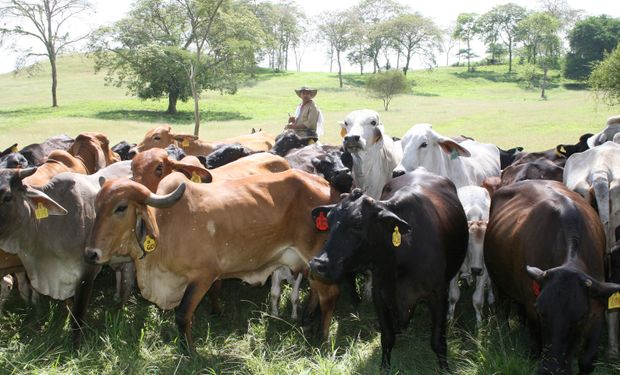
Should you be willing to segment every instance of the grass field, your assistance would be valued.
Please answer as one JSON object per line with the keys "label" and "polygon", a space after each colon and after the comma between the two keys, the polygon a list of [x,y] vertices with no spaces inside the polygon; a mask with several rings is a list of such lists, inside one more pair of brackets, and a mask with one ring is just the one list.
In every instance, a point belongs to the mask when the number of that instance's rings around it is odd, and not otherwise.
{"label": "grass field", "polygon": [[[173,311],[162,311],[136,295],[128,306],[118,310],[112,303],[113,276],[106,269],[96,280],[93,302],[88,314],[86,340],[79,352],[72,351],[69,338],[67,311],[63,303],[46,299],[38,306],[25,305],[15,294],[5,307],[5,315],[0,318],[0,373],[141,374],[236,373],[247,374],[374,374],[378,372],[381,353],[377,324],[370,302],[365,301],[356,312],[345,297],[339,301],[328,344],[319,343],[288,318],[290,309],[284,298],[282,305],[283,319],[268,315],[269,287],[251,288],[233,280],[225,281],[222,296],[225,313],[222,317],[209,316],[209,304],[205,301],[197,310],[193,329],[198,355],[189,358],[180,350]],[[337,75],[327,73],[261,73],[233,96],[204,95],[201,104],[205,120],[201,132],[202,139],[217,139],[248,132],[253,126],[277,134],[298,102],[292,88],[305,84],[320,88],[316,100],[326,116],[326,143],[339,143],[338,124],[350,110],[365,108],[378,110],[389,134],[401,137],[413,123],[428,122],[445,135],[464,134],[505,147],[521,144],[530,150],[541,150],[562,143],[574,143],[583,132],[597,132],[609,117],[619,110],[596,104],[589,90],[568,90],[560,80],[548,92],[548,100],[540,100],[538,90],[524,89],[515,76],[504,74],[505,66],[479,67],[475,73],[466,74],[463,67],[411,72],[410,76],[416,83],[413,94],[394,98],[389,112],[382,112],[382,101],[366,97],[360,75],[346,75],[344,89],[337,88]],[[43,140],[48,136],[63,133],[75,136],[81,131],[98,130],[107,133],[114,144],[122,139],[138,142],[148,129],[159,123],[171,123],[178,132],[192,132],[192,103],[180,103],[178,116],[163,116],[167,101],[141,101],[125,95],[124,89],[103,86],[103,75],[93,75],[91,62],[77,55],[60,61],[59,108],[50,109],[49,80],[45,66],[35,76],[0,74],[0,149],[16,141],[22,145]],[[484,323],[477,330],[471,304],[471,290],[465,289],[457,309],[457,319],[450,325],[448,335],[449,361],[454,374],[533,374],[537,360],[530,356],[530,341],[526,330],[514,317],[507,323],[487,309]],[[429,346],[429,319],[425,305],[417,308],[411,327],[398,337],[392,356],[393,374],[437,374],[436,359]],[[603,355],[606,340],[601,338],[601,360],[594,374],[619,374],[620,362],[607,362]]]}

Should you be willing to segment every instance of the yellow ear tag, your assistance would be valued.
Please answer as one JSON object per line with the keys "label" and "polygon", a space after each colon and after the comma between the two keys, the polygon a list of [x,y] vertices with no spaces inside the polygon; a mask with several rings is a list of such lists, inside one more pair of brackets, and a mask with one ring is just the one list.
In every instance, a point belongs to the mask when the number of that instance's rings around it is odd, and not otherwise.
{"label": "yellow ear tag", "polygon": [[17,146],[15,146],[11,148],[11,153],[17,153],[18,151],[18,150]]}
{"label": "yellow ear tag", "polygon": [[344,138],[346,136],[347,132],[345,128],[341,128],[340,133],[341,138]]}
{"label": "yellow ear tag", "polygon": [[397,226],[395,226],[394,231],[392,235],[392,243],[395,247],[399,247],[401,244],[401,235]]}
{"label": "yellow ear tag", "polygon": [[308,142],[308,146],[309,145],[315,144],[315,143],[314,139],[310,139]]}
{"label": "yellow ear tag", "polygon": [[184,147],[185,148],[190,146],[190,139],[188,138],[184,138],[182,143],[182,147]]}
{"label": "yellow ear tag", "polygon": [[616,292],[611,295],[608,300],[608,307],[609,309],[613,309],[620,308],[620,292]]}
{"label": "yellow ear tag", "polygon": [[156,240],[149,235],[146,235],[143,243],[143,247],[145,252],[151,252],[156,249],[157,244]]}
{"label": "yellow ear tag", "polygon": [[193,173],[192,171],[191,181],[197,183],[202,183],[202,178],[194,171]]}
{"label": "yellow ear tag", "polygon": [[46,218],[49,216],[48,209],[43,205],[44,204],[40,202],[37,204],[37,208],[35,210],[35,217],[37,220],[41,220]]}

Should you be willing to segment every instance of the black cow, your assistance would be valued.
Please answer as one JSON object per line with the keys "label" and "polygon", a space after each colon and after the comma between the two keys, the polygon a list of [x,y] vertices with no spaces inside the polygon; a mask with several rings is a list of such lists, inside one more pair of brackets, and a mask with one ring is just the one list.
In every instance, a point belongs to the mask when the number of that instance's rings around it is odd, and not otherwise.
{"label": "black cow", "polygon": [[[173,144],[169,144],[165,149],[169,156],[175,160],[179,161],[183,159],[186,155],[183,149]],[[200,161],[200,156],[199,159]]]}
{"label": "black cow", "polygon": [[573,154],[585,151],[589,149],[587,140],[594,135],[591,133],[587,133],[582,135],[581,135],[577,144],[573,145],[560,144],[556,146],[556,151],[563,155],[567,158]]}
{"label": "black cow", "polygon": [[484,242],[484,258],[488,272],[501,300],[511,299],[523,305],[533,333],[538,340],[538,348],[542,350],[542,358],[538,370],[538,374],[571,374],[571,355],[583,339],[583,349],[579,357],[580,374],[592,373],[605,313],[605,306],[611,293],[620,291],[620,285],[603,282],[604,276],[605,233],[597,213],[582,197],[559,182],[544,180],[530,180],[516,183],[496,191],[492,198],[490,216]]}
{"label": "black cow", "polygon": [[30,166],[40,166],[45,162],[49,153],[55,150],[67,150],[74,144],[74,139],[66,135],[62,134],[48,138],[42,143],[31,144],[18,151],[28,160]]}
{"label": "black cow", "polygon": [[[432,318],[431,337],[431,347],[436,354],[441,368],[447,369],[446,327],[449,283],[463,262],[468,247],[468,229],[466,216],[458,199],[456,188],[450,180],[424,171],[417,170],[391,180],[384,188],[380,201],[376,201],[356,189],[335,206],[320,206],[312,211],[317,224],[326,217],[329,228],[328,238],[320,254],[310,261],[311,275],[322,281],[335,282],[348,272],[372,271],[372,295],[381,330],[382,360],[381,368],[389,367],[391,354],[395,341],[395,334],[408,325],[419,300],[426,300],[429,304]],[[324,312],[324,303],[321,299],[321,311]]]}
{"label": "black cow", "polygon": [[342,151],[340,147],[314,144],[290,152],[285,158],[293,168],[303,170],[310,173],[322,175],[339,193],[345,193],[351,191],[353,180],[350,169],[343,165],[341,159]]}
{"label": "black cow", "polygon": [[255,153],[256,152],[238,143],[234,143],[232,144],[224,144],[219,146],[212,152],[203,158],[202,156],[198,157],[202,164],[208,169],[213,169],[225,165],[241,158]]}
{"label": "black cow", "polygon": [[516,182],[527,180],[535,180],[539,179],[544,180],[549,180],[562,181],[564,168],[545,158],[540,158],[533,161],[509,166],[502,171],[501,178],[501,182],[500,186],[506,186]]}
{"label": "black cow", "polygon": [[131,144],[125,141],[122,141],[117,144],[113,146],[111,150],[116,153],[120,156],[121,160],[131,160],[136,154],[136,145],[135,143],[131,143]]}
{"label": "black cow", "polygon": [[275,142],[270,152],[283,157],[287,155],[290,151],[294,149],[301,148],[314,143],[318,141],[317,136],[302,137],[298,135],[292,130],[286,130],[275,138]]}
{"label": "black cow", "polygon": [[13,152],[0,157],[0,168],[28,168],[29,164],[28,160],[19,152]]}
{"label": "black cow", "polygon": [[515,159],[519,154],[519,153],[523,151],[523,147],[518,146],[520,147],[516,147],[506,150],[504,150],[498,147],[498,149],[500,153],[500,167],[502,170],[512,164]]}

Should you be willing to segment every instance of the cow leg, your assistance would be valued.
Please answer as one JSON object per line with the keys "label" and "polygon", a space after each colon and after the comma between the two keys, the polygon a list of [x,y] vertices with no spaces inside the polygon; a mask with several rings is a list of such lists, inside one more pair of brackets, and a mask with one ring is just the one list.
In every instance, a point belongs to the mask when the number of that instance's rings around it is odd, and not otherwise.
{"label": "cow leg", "polygon": [[99,266],[89,266],[84,273],[76,290],[74,297],[71,313],[71,318],[72,340],[75,348],[79,347],[83,334],[83,329],[87,308],[91,298],[94,280],[101,267]]}
{"label": "cow leg", "polygon": [[207,282],[193,282],[187,286],[180,304],[175,311],[175,320],[181,336],[186,345],[186,348],[189,353],[193,353],[195,349],[192,336],[192,321],[195,310],[207,292],[211,284]]}
{"label": "cow leg", "polygon": [[301,324],[304,330],[310,329],[316,318],[318,311],[320,314],[319,298],[316,289],[312,286],[314,281],[310,280],[310,284],[311,286],[309,295],[307,298],[306,304],[302,313]]}
{"label": "cow leg", "polygon": [[618,341],[619,327],[619,317],[620,313],[617,309],[613,311],[608,311],[606,314],[607,323],[608,327],[608,347],[607,354],[609,358],[617,359],[619,355]]}
{"label": "cow leg", "polygon": [[115,292],[113,298],[114,301],[118,303],[121,301],[121,297],[122,277],[122,272],[119,266],[115,270]]}
{"label": "cow leg", "polygon": [[311,288],[315,290],[318,296],[318,301],[320,306],[321,316],[321,327],[320,334],[322,340],[327,340],[329,333],[329,328],[340,289],[338,284],[328,284],[315,280],[311,280]]}
{"label": "cow leg", "polygon": [[365,278],[364,287],[364,293],[367,299],[373,298],[372,297],[372,290],[373,284],[372,279],[373,277],[371,272],[367,270],[364,274]]}
{"label": "cow leg", "polygon": [[4,275],[0,281],[0,315],[2,315],[5,302],[7,301],[10,295],[10,293],[13,287],[13,277],[10,275]]}
{"label": "cow leg", "polygon": [[215,280],[212,284],[208,291],[208,296],[211,303],[211,314],[218,316],[222,315],[223,310],[220,303],[220,299],[222,284],[222,280]]}
{"label": "cow leg", "polygon": [[585,336],[581,353],[578,360],[579,370],[579,375],[587,375],[594,371],[594,362],[597,356],[598,343],[603,326],[603,320],[601,316],[599,319],[595,319]]}
{"label": "cow leg", "polygon": [[440,368],[448,372],[446,335],[448,300],[447,291],[441,291],[437,294],[432,295],[429,299],[429,304],[431,315],[432,326],[431,327],[431,347],[437,357]]}
{"label": "cow leg", "polygon": [[395,343],[395,328],[397,324],[394,320],[395,315],[391,305],[390,299],[386,294],[391,292],[383,289],[386,289],[385,285],[379,285],[379,277],[374,276],[373,279],[374,284],[372,289],[373,295],[373,303],[379,322],[381,337],[382,356],[381,363],[381,369],[385,370],[390,368],[391,352]]}
{"label": "cow leg", "polygon": [[475,311],[477,324],[480,325],[482,318],[482,310],[484,306],[485,296],[485,289],[487,278],[486,273],[482,273],[484,274],[476,277],[476,283],[474,292],[472,297],[472,301]]}
{"label": "cow leg", "polygon": [[294,321],[298,319],[298,314],[299,298],[301,283],[303,278],[303,274],[300,272],[295,279],[291,293],[292,313],[291,317]]}
{"label": "cow leg", "polygon": [[271,289],[270,293],[271,303],[271,312],[273,316],[278,317],[279,315],[279,300],[281,293],[281,284],[282,278],[281,269],[279,268],[272,273],[271,278]]}
{"label": "cow leg", "polygon": [[30,283],[25,272],[16,272],[15,275],[18,289],[20,296],[25,302],[34,304],[36,299],[38,300],[38,293],[36,298],[35,296],[35,291],[31,288]]}
{"label": "cow leg", "polygon": [[460,298],[460,289],[458,284],[460,273],[457,273],[450,282],[449,287],[449,306],[447,316],[447,320],[452,320],[454,317],[455,306]]}
{"label": "cow leg", "polygon": [[127,303],[136,283],[136,274],[135,265],[132,261],[121,265],[121,278],[120,297],[120,301],[121,305],[128,304]]}

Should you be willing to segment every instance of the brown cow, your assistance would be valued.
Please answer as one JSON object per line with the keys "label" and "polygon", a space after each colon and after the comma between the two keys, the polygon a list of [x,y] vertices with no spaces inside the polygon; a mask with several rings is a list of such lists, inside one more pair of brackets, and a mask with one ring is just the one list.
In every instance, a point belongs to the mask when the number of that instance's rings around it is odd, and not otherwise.
{"label": "brown cow", "polygon": [[254,133],[217,141],[202,141],[196,136],[188,134],[176,134],[172,132],[170,126],[166,125],[149,130],[142,141],[138,144],[137,149],[138,153],[152,148],[166,148],[170,143],[180,147],[189,155],[208,155],[220,145],[227,144],[238,143],[254,151],[267,151],[273,147],[275,141],[273,137],[261,131]]}
{"label": "brown cow", "polygon": [[157,194],[152,193],[143,185],[129,179],[106,182],[96,200],[97,218],[84,254],[88,262],[100,264],[105,263],[117,256],[130,256],[135,262],[139,286],[143,296],[165,310],[178,307],[176,313],[177,325],[189,348],[193,348],[191,324],[194,311],[215,280],[229,278],[239,278],[251,284],[262,284],[274,270],[284,264],[296,272],[306,267],[325,239],[325,235],[315,230],[310,214],[315,204],[327,204],[337,199],[326,180],[297,170],[288,170],[284,172],[251,176],[245,178],[202,184],[190,182],[182,174],[174,173],[160,181]]}
{"label": "brown cow", "polygon": [[620,290],[620,284],[604,283],[605,233],[596,212],[584,199],[559,182],[544,180],[527,180],[500,189],[492,196],[491,211],[484,244],[484,258],[491,279],[498,291],[498,297],[507,297],[523,305],[533,332],[539,340],[542,357],[538,374],[571,374],[571,355],[583,339],[583,350],[579,357],[580,374],[589,374],[593,369],[600,333],[603,326],[605,307],[608,298],[612,293]]}
{"label": "brown cow", "polygon": [[564,168],[545,158],[540,158],[533,161],[510,165],[502,171],[501,178],[501,186],[506,186],[520,181],[529,180],[549,180],[562,181]]}

